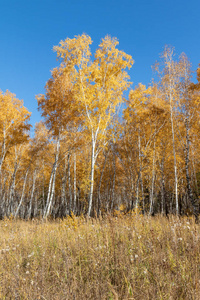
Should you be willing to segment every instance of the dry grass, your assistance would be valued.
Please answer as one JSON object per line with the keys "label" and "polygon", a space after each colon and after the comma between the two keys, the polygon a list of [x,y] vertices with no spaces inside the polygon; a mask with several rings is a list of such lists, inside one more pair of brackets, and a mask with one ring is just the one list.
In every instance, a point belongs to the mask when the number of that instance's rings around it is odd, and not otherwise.
{"label": "dry grass", "polygon": [[193,220],[183,219],[172,217],[168,219],[161,217],[150,218],[137,215],[122,216],[108,217],[104,219],[86,221],[82,218],[69,218],[64,220],[43,222],[38,220],[32,221],[23,221],[5,220],[0,222],[0,299],[82,299],[189,299],[200,299],[200,226],[195,224]]}

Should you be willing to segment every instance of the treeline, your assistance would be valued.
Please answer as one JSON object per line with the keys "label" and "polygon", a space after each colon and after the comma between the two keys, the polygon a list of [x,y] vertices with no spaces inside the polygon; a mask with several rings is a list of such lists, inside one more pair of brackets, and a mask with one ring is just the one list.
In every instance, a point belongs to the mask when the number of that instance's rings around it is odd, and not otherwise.
{"label": "treeline", "polygon": [[[0,93],[0,213],[1,218],[12,215],[19,218],[46,217],[61,217],[72,214],[94,216],[119,210],[133,210],[152,215],[156,213],[168,214],[173,213],[178,215],[192,213],[198,218],[199,211],[200,179],[200,67],[197,71],[197,83],[193,83],[190,62],[184,53],[177,60],[173,48],[166,47],[158,63],[154,67],[155,77],[149,87],[140,84],[132,90],[128,70],[133,64],[133,58],[117,48],[118,42],[115,38],[105,37],[94,54],[90,51],[91,38],[84,34],[73,39],[67,39],[54,48],[61,61],[60,66],[52,70],[52,75],[45,86],[46,94],[37,96],[38,106],[44,121],[35,125],[35,133],[32,139],[29,134],[30,126],[29,122],[30,114],[21,101],[8,91]],[[124,91],[130,89],[128,99],[124,99]],[[125,109],[121,110],[120,105],[125,102]]]}

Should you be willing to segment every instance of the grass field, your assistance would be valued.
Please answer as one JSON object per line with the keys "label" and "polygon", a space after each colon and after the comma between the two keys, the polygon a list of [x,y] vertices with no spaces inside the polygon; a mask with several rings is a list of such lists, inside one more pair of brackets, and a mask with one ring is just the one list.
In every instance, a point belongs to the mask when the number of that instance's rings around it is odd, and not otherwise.
{"label": "grass field", "polygon": [[97,220],[93,219],[87,220],[75,217],[62,220],[50,221],[35,220],[29,221],[12,220],[6,219],[0,222],[0,299],[81,299],[139,299],[200,299],[200,225],[196,225],[193,219],[180,219],[172,216],[168,219],[163,217],[146,217],[138,215],[124,215],[118,214],[116,218],[110,216]]}

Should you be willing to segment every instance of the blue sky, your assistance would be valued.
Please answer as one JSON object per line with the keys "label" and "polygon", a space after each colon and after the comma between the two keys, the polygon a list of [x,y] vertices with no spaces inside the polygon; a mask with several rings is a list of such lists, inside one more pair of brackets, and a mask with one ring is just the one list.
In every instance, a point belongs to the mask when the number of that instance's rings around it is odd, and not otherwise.
{"label": "blue sky", "polygon": [[190,60],[195,72],[200,62],[200,0],[166,0],[114,0],[89,1],[84,0],[0,0],[0,9],[1,13],[0,22],[0,88],[4,93],[7,89],[16,94],[17,98],[24,100],[24,104],[32,113],[31,121],[33,125],[41,119],[40,114],[37,110],[37,102],[34,96],[40,93],[44,93],[45,82],[50,78],[50,70],[57,65],[56,55],[52,50],[53,46],[58,44],[61,39],[72,38],[76,35],[86,33],[91,36],[93,41],[92,50],[94,51],[103,37],[108,34],[119,39],[119,48],[132,56],[136,62],[129,73],[134,86],[141,82],[147,85],[151,82],[152,74],[151,67],[158,58],[166,44],[174,46],[178,55],[182,52],[186,53]]}

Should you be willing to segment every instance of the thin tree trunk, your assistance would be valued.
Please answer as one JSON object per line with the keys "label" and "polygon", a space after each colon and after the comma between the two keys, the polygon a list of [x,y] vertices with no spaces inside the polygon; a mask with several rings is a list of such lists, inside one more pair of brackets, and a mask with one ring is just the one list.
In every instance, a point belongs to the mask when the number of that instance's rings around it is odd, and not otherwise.
{"label": "thin tree trunk", "polygon": [[139,172],[136,185],[136,198],[135,209],[137,213],[139,202],[139,188],[140,176],[140,172]]}
{"label": "thin tree trunk", "polygon": [[44,167],[44,157],[43,159],[43,181],[42,194],[43,196],[42,203],[43,211],[45,208],[45,182]]}
{"label": "thin tree trunk", "polygon": [[161,165],[161,214],[164,215],[165,199],[165,188],[164,173],[164,158],[162,158]]}
{"label": "thin tree trunk", "polygon": [[69,196],[69,214],[71,217],[72,209],[72,192],[71,183],[71,179],[70,164],[70,154],[69,152],[67,157],[68,171],[68,180]]}
{"label": "thin tree trunk", "polygon": [[49,216],[51,210],[53,198],[55,191],[55,184],[56,174],[58,163],[59,154],[60,146],[60,133],[57,139],[56,150],[55,161],[53,166],[49,183],[49,187],[47,200],[46,207],[44,212],[44,216],[45,218]]}
{"label": "thin tree trunk", "polygon": [[76,153],[74,153],[74,200],[73,207],[73,211],[75,214],[77,210],[76,203],[76,197],[77,199],[76,194],[77,196],[76,191]]}
{"label": "thin tree trunk", "polygon": [[199,196],[199,191],[198,186],[196,173],[196,169],[194,159],[194,153],[192,150],[192,164],[193,172],[193,176],[195,183],[196,195]]}
{"label": "thin tree trunk", "polygon": [[145,214],[145,207],[144,192],[143,185],[142,170],[142,159],[141,150],[141,146],[140,131],[140,127],[139,130],[138,142],[139,148],[139,159],[140,175],[140,181],[142,196],[143,210],[143,214]]}
{"label": "thin tree trunk", "polygon": [[143,211],[144,216],[145,214],[145,203],[144,190],[143,183],[142,172],[140,169],[140,182],[142,195],[142,199]]}
{"label": "thin tree trunk", "polygon": [[19,212],[19,210],[22,204],[24,197],[26,184],[27,176],[29,171],[29,167],[26,172],[24,181],[22,193],[20,201],[15,213],[14,216],[16,218]]}
{"label": "thin tree trunk", "polygon": [[174,168],[175,184],[175,193],[176,209],[176,214],[179,215],[179,211],[178,196],[178,184],[177,167],[176,158],[175,141],[174,127],[173,116],[173,112],[172,108],[171,97],[170,98],[170,107],[171,123],[172,136],[173,148],[174,164]]}
{"label": "thin tree trunk", "polygon": [[48,205],[46,209],[46,212],[45,217],[48,217],[50,213],[52,208],[52,204],[55,191],[55,183],[56,175],[57,165],[56,163],[52,178],[52,187],[51,191]]}
{"label": "thin tree trunk", "polygon": [[97,216],[99,217],[101,214],[101,185],[103,177],[103,175],[105,168],[108,155],[108,150],[105,155],[104,163],[103,168],[101,172],[99,183],[98,188],[98,205]]}
{"label": "thin tree trunk", "polygon": [[154,142],[153,157],[152,175],[151,185],[150,198],[150,206],[149,215],[152,215],[153,213],[154,197],[154,189],[155,173],[155,140]]}
{"label": "thin tree trunk", "polygon": [[64,174],[62,179],[61,192],[61,207],[64,208],[65,206],[65,210],[63,210],[63,211],[66,216],[67,212],[67,208],[66,193],[66,184],[67,180],[66,165],[66,158],[65,156],[64,163]]}
{"label": "thin tree trunk", "polygon": [[111,211],[113,210],[114,204],[115,192],[115,188],[116,172],[116,161],[115,150],[113,146],[113,163],[114,171],[113,178],[112,187],[111,202]]}
{"label": "thin tree trunk", "polygon": [[37,170],[35,168],[33,176],[33,183],[32,188],[30,201],[28,214],[28,218],[32,217],[31,216],[32,210],[32,203],[35,189],[35,185],[36,179]]}
{"label": "thin tree trunk", "polygon": [[94,179],[94,174],[95,158],[95,142],[93,139],[92,143],[92,147],[91,162],[91,166],[90,183],[90,189],[89,198],[88,213],[88,217],[91,216],[92,205],[93,195]]}
{"label": "thin tree trunk", "polygon": [[10,210],[9,208],[8,214],[13,213],[14,213],[13,201],[14,197],[15,187],[16,174],[19,166],[18,157],[18,155],[16,147],[15,148],[15,160],[14,171],[12,177],[11,185],[10,187],[9,200],[9,204]]}
{"label": "thin tree trunk", "polygon": [[13,213],[13,202],[15,187],[15,183],[16,175],[18,167],[17,161],[15,164],[14,171],[12,176],[12,180],[10,188],[9,198],[8,202],[9,200],[9,208],[10,208],[8,212],[8,214]]}

